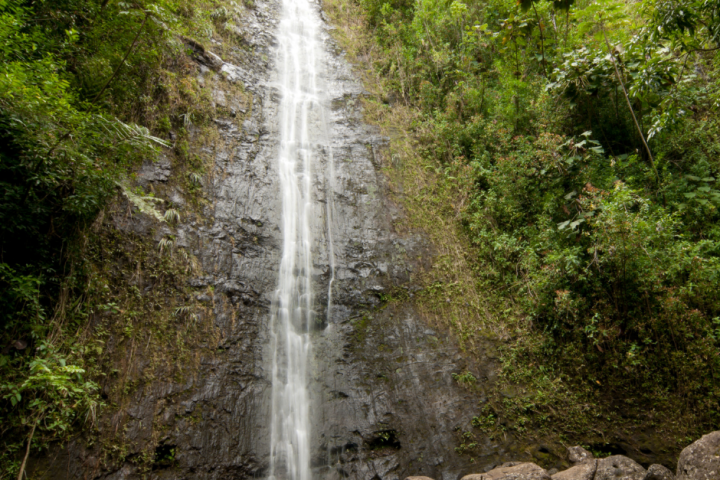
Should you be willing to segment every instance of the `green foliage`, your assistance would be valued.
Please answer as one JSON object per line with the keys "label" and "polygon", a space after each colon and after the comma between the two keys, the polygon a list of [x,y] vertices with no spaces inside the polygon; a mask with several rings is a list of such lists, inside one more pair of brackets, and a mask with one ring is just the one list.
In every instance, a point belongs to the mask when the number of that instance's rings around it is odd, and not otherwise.
{"label": "green foliage", "polygon": [[481,416],[474,416],[471,421],[471,426],[478,428],[486,432],[490,429],[496,425],[497,419],[496,415],[492,413],[491,409],[486,406],[483,410]]}
{"label": "green foliage", "polygon": [[154,204],[163,203],[163,200],[150,195],[145,195],[141,188],[136,189],[135,191],[121,184],[119,184],[125,197],[141,212],[151,216],[158,221],[166,221],[166,215],[157,210]]}
{"label": "green foliage", "polygon": [[475,440],[475,435],[470,431],[465,431],[460,434],[460,445],[454,449],[460,455],[474,452],[479,445]]}
{"label": "green foliage", "polygon": [[[3,403],[10,403],[10,408],[4,408],[2,417],[3,431],[23,430],[35,432],[31,440],[35,449],[47,448],[49,442],[67,436],[76,420],[81,419],[92,424],[95,420],[98,406],[102,405],[96,397],[98,388],[97,384],[84,378],[85,370],[73,364],[50,344],[44,342],[37,347],[37,355],[25,365],[19,358],[0,357],[4,372],[8,367],[17,374],[5,377],[0,385],[0,395]],[[12,452],[22,445],[9,445],[0,458],[9,463],[14,460]],[[23,367],[28,369],[27,373],[22,371]],[[12,369],[14,362],[16,369]]]}
{"label": "green foliage", "polygon": [[[414,125],[423,155],[436,165],[440,185],[455,181],[468,199],[459,217],[475,256],[472,268],[480,291],[509,300],[520,307],[524,320],[508,325],[519,337],[503,350],[504,382],[526,384],[532,392],[502,401],[504,411],[515,419],[515,429],[526,432],[530,425],[578,431],[587,427],[591,413],[577,406],[590,401],[601,411],[612,412],[615,397],[676,414],[685,419],[672,425],[683,438],[720,423],[717,342],[720,236],[718,231],[720,134],[717,113],[720,104],[718,2],[711,0],[645,0],[639,4],[608,0],[588,2],[513,1],[459,2],[424,0],[408,5],[367,0],[361,3],[382,52],[373,65],[397,96],[420,112]],[[446,320],[464,341],[469,321]],[[472,183],[455,180],[460,164],[472,169]],[[552,406],[559,404],[574,415],[559,415]],[[639,409],[632,412],[638,418],[649,418]],[[601,417],[612,423],[615,414],[608,413]]]}
{"label": "green foliage", "polygon": [[[67,335],[78,335],[99,309],[108,315],[117,314],[117,305],[108,299],[101,308],[91,304],[92,266],[85,256],[89,229],[120,191],[138,210],[173,225],[181,220],[176,209],[157,210],[160,199],[131,187],[133,169],[142,161],[155,159],[160,149],[171,145],[163,138],[176,131],[179,145],[187,141],[187,121],[200,125],[209,118],[209,103],[191,74],[194,70],[186,43],[199,47],[241,14],[243,9],[233,2],[227,8],[199,0],[194,6],[177,0],[142,1],[133,3],[86,0],[43,0],[36,2],[0,0],[0,308],[0,342],[3,346],[0,358],[0,419],[3,426],[0,445],[0,478],[16,476],[28,441],[33,452],[56,440],[66,439],[73,426],[90,425],[100,403],[95,380],[100,373],[96,360],[102,348],[101,340],[86,340],[82,346],[67,341]],[[202,167],[188,160],[190,181],[198,191]],[[171,254],[173,241],[169,239],[159,248]]]}
{"label": "green foliage", "polygon": [[704,48],[716,46],[720,38],[720,2],[713,0],[688,1],[684,0],[657,0],[648,4],[648,13],[651,18],[649,31],[650,39],[666,39],[682,46],[684,50],[690,50],[694,48]]}
{"label": "green foliage", "polygon": [[460,384],[465,386],[469,388],[473,387],[477,383],[477,379],[468,371],[466,371],[460,374],[453,373],[452,378]]}

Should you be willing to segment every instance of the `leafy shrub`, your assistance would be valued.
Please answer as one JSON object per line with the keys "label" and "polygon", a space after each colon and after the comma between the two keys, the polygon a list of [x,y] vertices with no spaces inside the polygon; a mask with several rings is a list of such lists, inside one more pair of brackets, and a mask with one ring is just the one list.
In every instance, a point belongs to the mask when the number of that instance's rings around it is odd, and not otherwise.
{"label": "leafy shrub", "polygon": [[[714,293],[718,291],[720,176],[717,108],[719,104],[717,2],[674,0],[628,4],[614,0],[599,0],[591,3],[493,0],[486,2],[419,1],[413,5],[367,0],[361,2],[383,54],[373,64],[386,85],[423,114],[414,126],[422,153],[446,175],[440,182],[449,182],[458,162],[471,166],[475,181],[464,194],[469,198],[461,216],[464,229],[473,246],[477,264],[471,266],[482,291],[510,300],[521,307],[526,319],[508,327],[523,333],[504,351],[505,378],[538,386],[537,404],[547,406],[568,398],[577,404],[590,401],[612,411],[616,397],[632,399],[689,417],[685,428],[697,432],[720,422],[716,371],[720,371],[717,332],[720,305]],[[518,430],[527,431],[528,408],[517,405]],[[546,426],[551,407],[532,417]],[[590,414],[576,405],[570,408],[581,416]]]}
{"label": "leafy shrub", "polygon": [[[201,99],[196,84],[169,71],[173,69],[185,74],[192,70],[187,53],[178,39],[191,32],[212,31],[212,20],[225,20],[203,5],[202,11],[173,0],[137,3],[77,0],[43,0],[31,3],[14,0],[0,0],[0,307],[0,344],[0,422],[3,426],[0,447],[0,478],[19,475],[27,444],[33,451],[70,435],[72,425],[90,424],[100,404],[93,363],[100,345],[74,345],[66,341],[65,333],[76,334],[97,306],[90,304],[91,277],[83,251],[86,233],[112,198],[121,190],[164,220],[143,194],[135,195],[126,186],[128,176],[141,161],[155,159],[160,148],[170,145],[152,133],[169,134],[173,128],[182,133],[183,117],[203,121],[207,111],[191,105]],[[180,221],[179,212],[168,210],[168,221]]]}

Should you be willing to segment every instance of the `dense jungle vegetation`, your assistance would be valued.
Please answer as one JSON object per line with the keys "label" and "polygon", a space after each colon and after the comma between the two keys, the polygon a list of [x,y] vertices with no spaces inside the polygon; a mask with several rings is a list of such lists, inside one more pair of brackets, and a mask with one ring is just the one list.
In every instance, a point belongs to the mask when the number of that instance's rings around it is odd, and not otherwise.
{"label": "dense jungle vegetation", "polygon": [[[466,0],[360,0],[352,5],[375,44],[372,74],[383,79],[385,109],[409,111],[418,155],[459,202],[444,204],[444,222],[456,222],[471,246],[466,263],[474,290],[508,304],[509,335],[502,354],[504,380],[528,387],[526,395],[507,395],[501,404],[509,423],[498,425],[499,405],[467,406],[476,428],[524,433],[532,429],[577,436],[587,433],[588,421],[636,421],[650,427],[658,426],[682,444],[720,426],[720,74],[720,2],[716,0]],[[203,166],[188,155],[185,126],[206,120],[209,101],[181,74],[187,70],[188,52],[220,30],[232,32],[235,2],[64,0],[0,0],[0,469],[0,478],[16,477],[28,458],[82,425],[90,428],[103,401],[97,381],[102,375],[103,335],[89,336],[103,314],[120,315],[111,283],[96,271],[93,227],[110,200],[122,192],[132,203],[172,224],[179,212],[131,185],[133,167],[169,146],[188,163],[188,190],[198,183]],[[468,317],[448,315],[448,324],[465,340],[478,318],[468,313],[475,304],[449,284],[425,286],[425,294],[460,306]],[[145,313],[123,310],[129,327]],[[468,373],[457,377],[470,386],[477,380]],[[436,189],[420,197],[430,205]],[[461,451],[472,451],[472,434]]]}
{"label": "dense jungle vegetation", "polygon": [[[474,272],[470,281],[449,270],[435,285],[437,310],[462,339],[471,339],[476,325],[486,328],[481,307],[473,309],[473,297],[494,297],[508,304],[502,360],[504,382],[524,387],[524,391],[499,395],[493,405],[469,406],[475,427],[487,431],[554,432],[562,438],[603,435],[606,425],[644,425],[681,444],[720,425],[720,123],[720,3],[716,0],[465,0],[359,0],[355,7],[329,1],[333,17],[347,29],[337,35],[370,79],[381,85],[385,105],[370,105],[388,119],[399,108],[408,113],[386,123],[405,124],[417,141],[414,147],[397,147],[397,162],[412,163],[413,154],[425,158],[416,172],[426,169],[438,174],[425,184],[398,173],[407,205],[431,218],[424,220],[410,211],[410,222],[441,230],[435,236],[441,244],[454,220],[470,245],[465,265]],[[465,432],[459,451],[472,454],[474,432]],[[426,207],[444,194],[445,209]],[[476,379],[468,372],[456,378],[470,386]]]}
{"label": "dense jungle vegetation", "polygon": [[[0,478],[20,478],[29,456],[45,450],[52,442],[68,438],[76,427],[95,427],[99,408],[106,404],[107,394],[101,394],[98,382],[109,374],[117,375],[110,360],[103,356],[108,317],[126,338],[132,338],[154,321],[162,307],[141,295],[137,289],[112,280],[124,264],[148,271],[167,295],[182,293],[175,280],[184,274],[178,259],[163,255],[172,249],[172,236],[162,240],[159,247],[137,239],[120,239],[102,219],[110,200],[123,194],[129,204],[171,226],[181,218],[176,207],[133,185],[133,169],[143,161],[156,159],[161,147],[174,147],[173,153],[183,164],[186,191],[200,190],[203,162],[188,152],[187,127],[208,120],[211,103],[188,73],[196,71],[192,58],[222,25],[227,35],[243,5],[172,1],[149,2],[94,0],[0,0],[0,439]],[[156,324],[143,342],[152,345],[151,338],[164,334]],[[171,339],[176,336],[178,325],[170,329]]]}

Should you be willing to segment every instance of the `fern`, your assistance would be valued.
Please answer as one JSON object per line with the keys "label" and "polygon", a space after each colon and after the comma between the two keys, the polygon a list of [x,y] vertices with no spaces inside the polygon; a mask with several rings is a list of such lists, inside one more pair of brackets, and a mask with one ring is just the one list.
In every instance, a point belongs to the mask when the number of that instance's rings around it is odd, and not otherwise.
{"label": "fern", "polygon": [[174,247],[174,239],[171,237],[164,237],[159,241],[158,245],[158,249],[160,253],[167,253],[171,252]]}
{"label": "fern", "polygon": [[198,186],[202,184],[202,178],[199,174],[194,172],[190,172],[189,174],[188,172],[188,177],[191,183],[192,184]]}
{"label": "fern", "polygon": [[164,214],[164,220],[168,223],[172,225],[176,224],[176,223],[180,222],[180,217],[181,219],[179,212],[175,209],[171,208],[171,209],[166,210]]}
{"label": "fern", "polygon": [[109,119],[101,115],[95,115],[96,122],[108,133],[119,140],[121,143],[125,142],[135,146],[142,146],[155,144],[168,149],[171,145],[166,141],[152,135],[146,127],[134,124],[127,124],[117,119]]}
{"label": "fern", "polygon": [[126,186],[118,182],[116,182],[121,189],[126,198],[143,213],[144,213],[153,217],[160,222],[165,222],[165,217],[160,211],[155,208],[154,203],[162,203],[164,200],[150,196],[142,196],[132,191]]}

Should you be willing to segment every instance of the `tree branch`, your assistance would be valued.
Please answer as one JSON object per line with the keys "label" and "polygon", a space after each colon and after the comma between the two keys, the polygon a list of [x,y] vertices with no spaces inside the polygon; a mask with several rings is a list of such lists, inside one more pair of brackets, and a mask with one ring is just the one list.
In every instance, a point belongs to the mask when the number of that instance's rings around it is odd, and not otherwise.
{"label": "tree branch", "polygon": [[542,61],[543,73],[546,78],[547,76],[546,63],[544,51],[544,37],[542,25],[542,22],[540,18],[534,2],[532,2],[532,6],[535,13],[536,18],[538,22],[538,26],[540,34],[541,46]]}
{"label": "tree branch", "polygon": [[39,418],[33,426],[28,440],[25,455],[20,468],[17,480],[22,480],[22,478],[30,451],[32,439],[34,435],[34,432],[39,421]]}
{"label": "tree branch", "polygon": [[[92,100],[93,103],[97,101],[117,75],[130,54],[134,49],[138,39],[150,14],[149,12],[146,12],[140,27],[132,43],[126,52],[122,60],[111,76],[96,96]],[[65,140],[70,137],[73,130],[72,128],[63,135],[57,141],[48,152],[47,156],[51,156],[55,149]]]}
{"label": "tree branch", "polygon": [[609,43],[603,23],[601,21],[601,26],[606,44],[613,64],[617,79],[621,87],[629,109],[640,137],[649,157],[650,164],[655,174],[658,186],[660,182],[659,175],[655,166],[653,156],[645,138],[639,123],[632,107],[627,91],[623,82],[612,50]]}
{"label": "tree branch", "polygon": [[131,45],[125,54],[122,60],[116,69],[113,74],[108,80],[100,91],[93,100],[93,102],[97,101],[117,75],[127,59],[131,52],[133,51],[139,37],[149,16],[149,12],[146,12],[145,16],[139,29]]}

